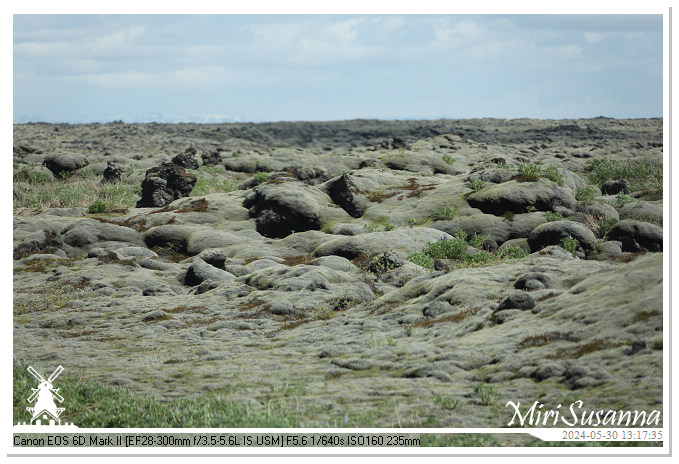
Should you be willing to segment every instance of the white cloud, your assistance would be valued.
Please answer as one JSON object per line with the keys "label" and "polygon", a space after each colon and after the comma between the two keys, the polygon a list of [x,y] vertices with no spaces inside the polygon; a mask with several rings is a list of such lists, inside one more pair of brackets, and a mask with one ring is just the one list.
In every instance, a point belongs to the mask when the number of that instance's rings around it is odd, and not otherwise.
{"label": "white cloud", "polygon": [[145,72],[131,70],[116,72],[92,73],[63,77],[67,81],[73,81],[104,88],[113,89],[126,89],[145,88],[164,89],[191,86],[209,87],[217,85],[221,86],[234,79],[234,72],[228,68],[216,66],[203,66],[192,68],[186,68],[169,71]]}
{"label": "white cloud", "polygon": [[587,43],[590,44],[594,44],[599,42],[608,36],[608,34],[607,33],[595,32],[584,32],[584,36]]}

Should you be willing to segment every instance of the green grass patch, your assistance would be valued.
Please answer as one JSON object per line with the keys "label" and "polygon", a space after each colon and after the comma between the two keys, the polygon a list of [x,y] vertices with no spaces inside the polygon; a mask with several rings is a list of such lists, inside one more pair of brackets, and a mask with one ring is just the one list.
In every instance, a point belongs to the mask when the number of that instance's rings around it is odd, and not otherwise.
{"label": "green grass patch", "polygon": [[457,213],[456,207],[452,206],[443,207],[433,211],[430,217],[435,220],[449,220],[453,218]]}
{"label": "green grass patch", "polygon": [[564,219],[562,214],[557,212],[547,211],[545,213],[545,217],[546,217],[548,221],[559,221]]}
{"label": "green grass patch", "polygon": [[586,171],[589,182],[601,188],[605,181],[625,179],[630,183],[630,187],[632,191],[642,191],[655,197],[662,198],[663,192],[663,166],[662,161],[658,161],[647,159],[619,160],[601,159],[595,159],[587,162]]}
{"label": "green grass patch", "polygon": [[233,181],[217,177],[211,177],[197,176],[195,184],[190,196],[202,196],[214,193],[227,193],[235,190],[235,185]]}
{"label": "green grass patch", "polygon": [[[66,409],[61,417],[63,421],[71,422],[82,428],[207,428],[280,427],[299,427],[299,418],[281,403],[270,403],[259,408],[255,408],[250,405],[221,399],[211,395],[175,400],[164,404],[150,396],[130,392],[124,388],[108,386],[98,382],[90,381],[83,382],[73,376],[60,376],[55,385],[65,400],[63,405]],[[27,365],[19,363],[13,365],[13,423],[30,421],[30,415],[26,410],[28,397],[32,392],[31,388],[36,388],[37,382],[26,369]]]}

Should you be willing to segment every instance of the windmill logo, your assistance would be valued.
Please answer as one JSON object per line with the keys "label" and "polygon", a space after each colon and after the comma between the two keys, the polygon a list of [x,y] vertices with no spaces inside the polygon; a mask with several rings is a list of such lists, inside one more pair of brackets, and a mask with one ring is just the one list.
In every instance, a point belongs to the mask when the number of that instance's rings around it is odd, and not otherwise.
{"label": "windmill logo", "polygon": [[[46,379],[36,370],[31,365],[27,369],[32,376],[39,382],[37,388],[32,388],[33,393],[27,399],[29,403],[35,402],[34,406],[25,409],[32,414],[30,422],[30,426],[67,426],[74,427],[73,424],[61,423],[60,415],[65,411],[65,408],[57,406],[56,402],[63,403],[64,399],[59,393],[59,388],[54,388],[53,382],[60,374],[64,369],[60,364],[51,375]],[[17,426],[26,426],[29,424],[24,423]]]}

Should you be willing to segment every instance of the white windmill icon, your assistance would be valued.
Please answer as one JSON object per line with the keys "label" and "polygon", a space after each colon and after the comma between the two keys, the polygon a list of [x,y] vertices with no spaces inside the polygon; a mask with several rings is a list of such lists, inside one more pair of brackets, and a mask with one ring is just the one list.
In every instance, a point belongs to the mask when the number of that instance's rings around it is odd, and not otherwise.
{"label": "white windmill icon", "polygon": [[35,406],[26,408],[28,412],[32,413],[31,423],[37,425],[41,425],[41,419],[48,419],[50,425],[60,424],[59,416],[65,409],[56,406],[55,399],[61,403],[65,400],[58,394],[59,388],[53,388],[52,382],[64,369],[60,364],[46,381],[31,365],[27,370],[40,382],[37,389],[33,389],[33,394],[27,399],[30,404],[37,398]]}

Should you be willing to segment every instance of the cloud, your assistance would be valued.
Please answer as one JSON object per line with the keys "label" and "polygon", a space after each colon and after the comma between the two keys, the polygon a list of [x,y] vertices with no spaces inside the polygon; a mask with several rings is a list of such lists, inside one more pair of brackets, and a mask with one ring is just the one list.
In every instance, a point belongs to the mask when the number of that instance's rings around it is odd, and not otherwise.
{"label": "cloud", "polygon": [[196,86],[206,87],[215,86],[221,86],[233,80],[235,74],[229,68],[217,66],[202,66],[202,67],[178,69],[169,71],[147,72],[131,70],[116,72],[94,73],[87,73],[63,77],[62,80],[107,89],[127,89],[152,88],[157,90]]}

